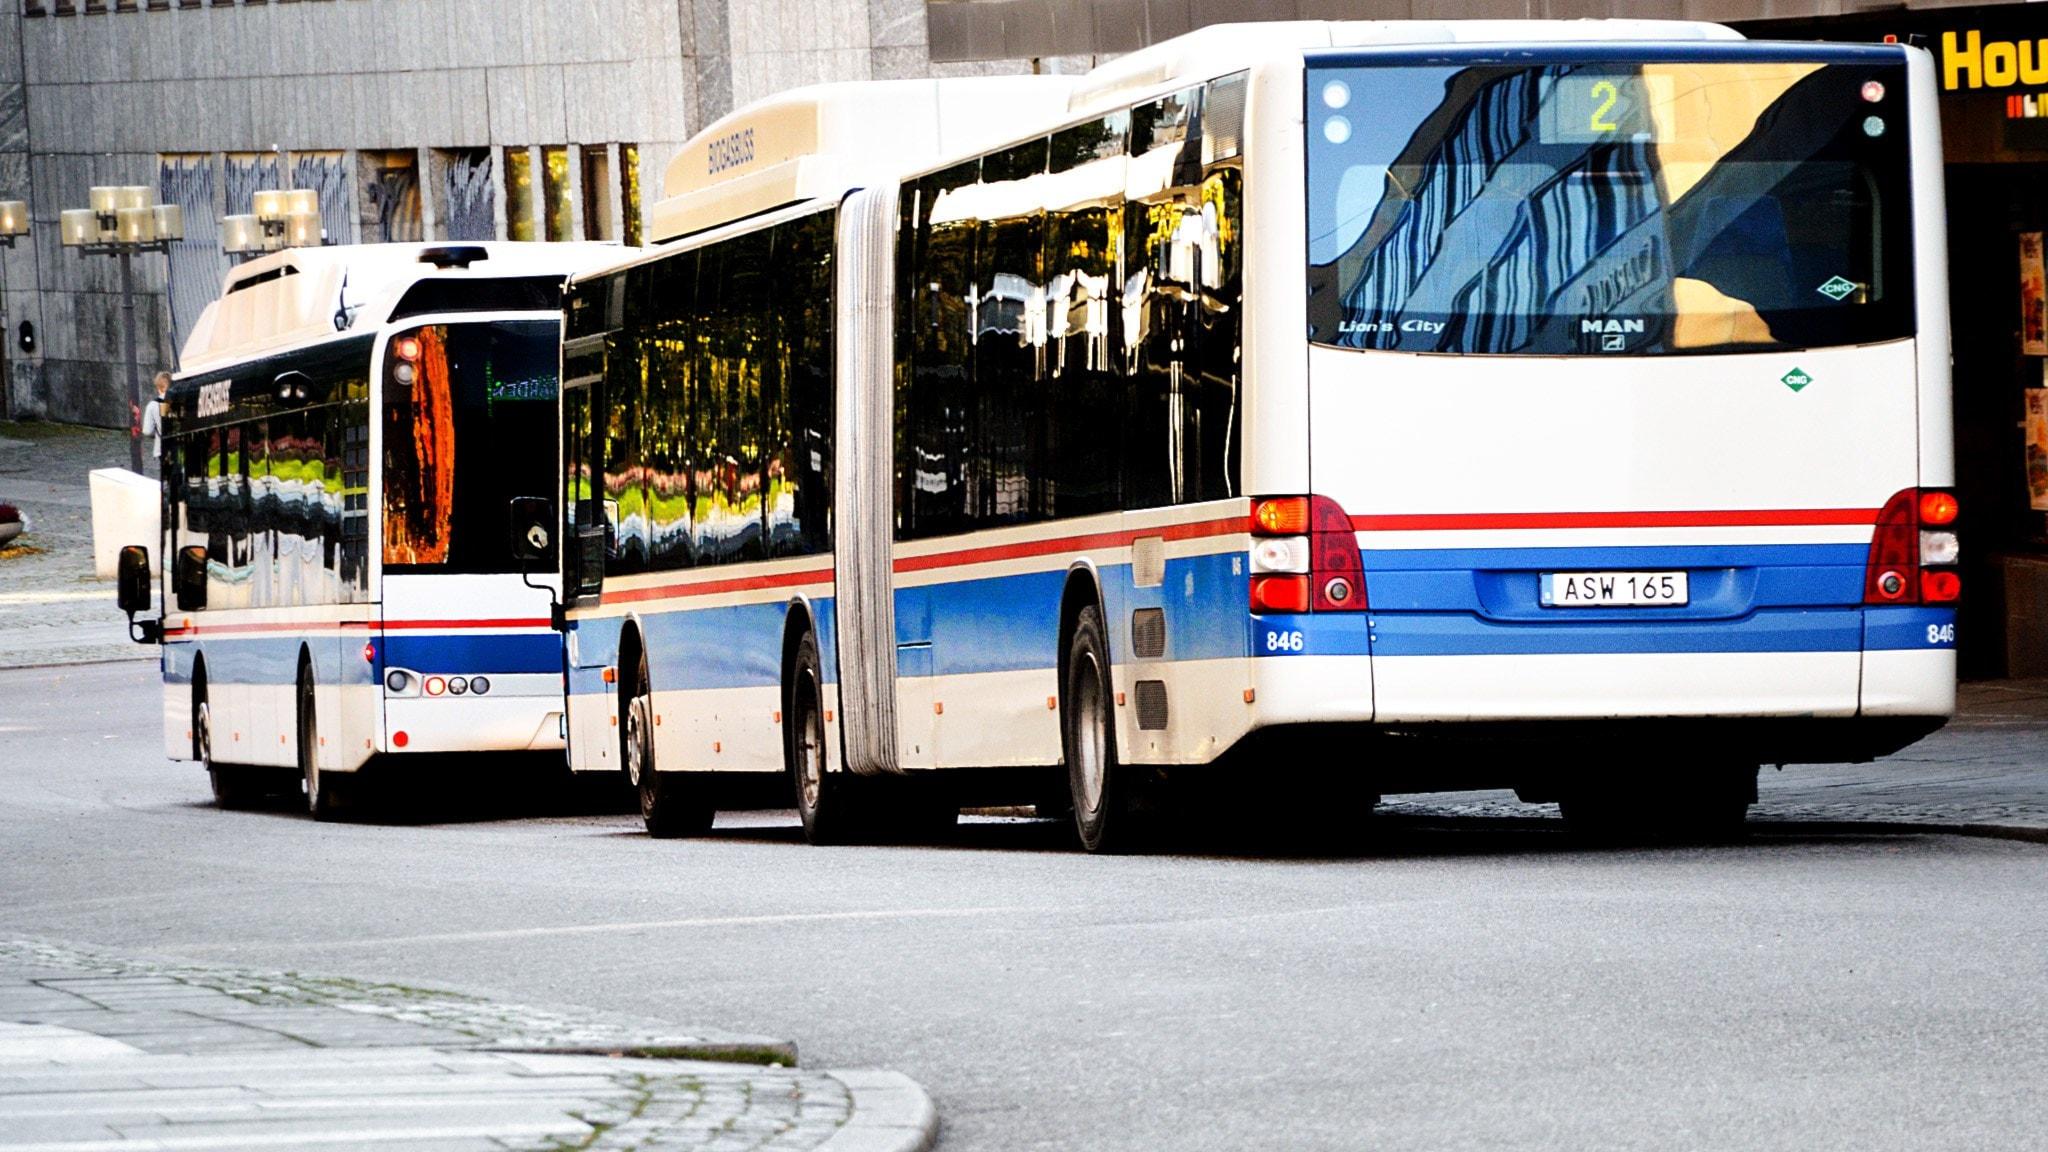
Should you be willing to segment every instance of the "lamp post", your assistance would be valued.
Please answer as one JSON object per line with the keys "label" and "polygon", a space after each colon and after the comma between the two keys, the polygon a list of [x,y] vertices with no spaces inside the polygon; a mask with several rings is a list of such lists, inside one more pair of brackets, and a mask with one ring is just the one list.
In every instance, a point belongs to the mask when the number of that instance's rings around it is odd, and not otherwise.
{"label": "lamp post", "polygon": [[[5,260],[0,258],[0,420],[11,420],[11,351],[7,346],[11,341],[7,320],[5,277]],[[16,200],[0,201],[0,246],[11,250],[18,238],[26,236],[29,230],[29,213],[26,203]]]}
{"label": "lamp post", "polygon": [[[60,236],[62,244],[85,255],[104,255],[118,258],[121,273],[124,343],[131,413],[139,412],[141,402],[135,328],[132,259],[138,253],[156,252],[168,255],[170,242],[183,238],[183,218],[181,206],[156,203],[148,186],[95,186],[90,189],[90,208],[64,210],[60,214]],[[139,425],[131,419],[131,471],[143,472]]]}
{"label": "lamp post", "polygon": [[221,218],[222,246],[227,255],[237,263],[286,248],[317,247],[326,243],[317,193],[314,189],[266,190],[254,192],[252,213],[228,215]]}

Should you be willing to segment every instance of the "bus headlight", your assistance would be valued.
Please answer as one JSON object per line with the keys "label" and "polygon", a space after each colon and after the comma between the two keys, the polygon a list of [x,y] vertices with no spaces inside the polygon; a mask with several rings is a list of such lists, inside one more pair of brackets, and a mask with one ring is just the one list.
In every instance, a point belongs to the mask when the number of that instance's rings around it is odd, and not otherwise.
{"label": "bus headlight", "polygon": [[447,680],[447,689],[450,695],[460,696],[467,693],[469,686],[468,680],[461,676],[453,676]]}
{"label": "bus headlight", "polygon": [[479,695],[487,694],[490,688],[490,682],[488,678],[483,676],[474,676],[469,679],[469,690],[472,694]]}
{"label": "bus headlight", "polygon": [[417,696],[420,692],[419,678],[408,670],[400,669],[390,669],[386,675],[383,682],[388,694],[396,696]]}

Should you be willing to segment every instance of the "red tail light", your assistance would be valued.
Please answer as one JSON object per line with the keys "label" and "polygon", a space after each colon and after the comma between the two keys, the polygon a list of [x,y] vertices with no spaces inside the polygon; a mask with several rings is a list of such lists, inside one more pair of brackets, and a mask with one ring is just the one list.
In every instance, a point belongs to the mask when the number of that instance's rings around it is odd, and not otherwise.
{"label": "red tail light", "polygon": [[1254,576],[1250,586],[1252,611],[1262,613],[1304,613],[1310,609],[1309,577],[1296,575]]}
{"label": "red tail light", "polygon": [[[1960,597],[1960,577],[1951,565],[1957,552],[1952,528],[1959,516],[1959,505],[1953,493],[1940,490],[1907,489],[1894,494],[1879,513],[1866,562],[1864,603],[1879,605],[1904,605],[1954,602]],[[1926,555],[1931,546],[1939,560]]]}
{"label": "red tail light", "polygon": [[1254,575],[1251,584],[1251,604],[1254,612],[1361,611],[1369,606],[1356,536],[1348,513],[1331,498],[1311,495],[1258,499],[1253,502],[1249,531],[1259,537],[1307,537],[1309,572],[1305,575]]}
{"label": "red tail light", "polygon": [[1334,500],[1323,496],[1311,496],[1311,587],[1314,611],[1358,611],[1368,607],[1360,553],[1350,517]]}

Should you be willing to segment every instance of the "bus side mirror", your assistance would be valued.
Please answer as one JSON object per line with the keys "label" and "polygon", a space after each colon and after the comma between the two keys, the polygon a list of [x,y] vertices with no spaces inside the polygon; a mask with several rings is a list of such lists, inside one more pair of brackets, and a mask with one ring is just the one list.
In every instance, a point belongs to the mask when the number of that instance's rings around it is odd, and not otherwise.
{"label": "bus side mirror", "polygon": [[523,563],[537,563],[547,557],[553,537],[552,522],[554,518],[552,501],[543,497],[516,497],[510,500],[510,539],[512,555]]}
{"label": "bus side mirror", "polygon": [[120,608],[130,616],[147,611],[151,605],[149,550],[144,546],[132,545],[120,549],[117,562],[117,601]]}
{"label": "bus side mirror", "polygon": [[172,585],[177,608],[188,611],[205,609],[207,599],[207,548],[195,545],[181,548],[175,558]]}

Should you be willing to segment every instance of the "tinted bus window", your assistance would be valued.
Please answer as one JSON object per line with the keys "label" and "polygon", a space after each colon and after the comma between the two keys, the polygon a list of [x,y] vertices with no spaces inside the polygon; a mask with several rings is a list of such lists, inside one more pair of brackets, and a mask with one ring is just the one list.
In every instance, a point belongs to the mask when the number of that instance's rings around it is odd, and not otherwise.
{"label": "tinted bus window", "polygon": [[1308,73],[1311,339],[1347,348],[1490,354],[1660,354],[1846,345],[1906,337],[1913,329],[1905,68],[1893,57],[1864,52],[1831,64],[1823,49],[1810,59],[1646,61],[1561,59],[1538,66],[1446,63],[1312,67]]}
{"label": "tinted bus window", "polygon": [[[430,326],[389,342],[385,410],[385,563],[387,572],[490,573],[519,571],[506,534],[507,510],[512,497],[543,495],[554,488],[559,323],[549,319]],[[409,339],[416,343],[417,359],[407,364],[400,355]]]}

